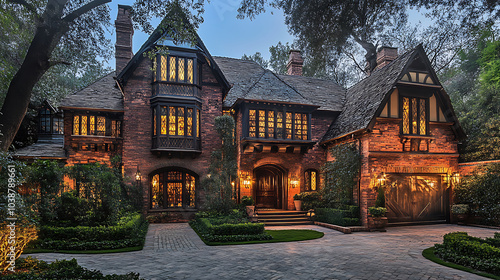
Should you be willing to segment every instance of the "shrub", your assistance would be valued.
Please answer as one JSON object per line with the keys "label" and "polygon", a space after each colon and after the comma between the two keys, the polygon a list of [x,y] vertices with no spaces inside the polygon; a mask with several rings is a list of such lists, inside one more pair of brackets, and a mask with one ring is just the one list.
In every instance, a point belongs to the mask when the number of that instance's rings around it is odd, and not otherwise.
{"label": "shrub", "polygon": [[435,244],[435,254],[442,259],[483,271],[497,275],[500,275],[500,248],[496,238],[491,238],[483,239],[470,236],[465,232],[455,232],[444,235],[443,239],[443,244]]}
{"label": "shrub", "polygon": [[368,210],[372,217],[381,217],[385,216],[387,209],[383,207],[369,207]]}
{"label": "shrub", "polygon": [[479,169],[470,176],[464,178],[455,188],[456,203],[469,204],[471,213],[484,219],[483,224],[500,225],[500,204],[498,203],[500,200],[500,164],[493,164],[482,169]]}
{"label": "shrub", "polygon": [[241,199],[241,204],[243,204],[245,206],[250,206],[254,205],[254,199],[251,197],[247,196],[243,196]]}
{"label": "shrub", "polygon": [[19,272],[12,274],[4,275],[1,279],[14,280],[28,279],[33,280],[56,279],[90,279],[113,280],[137,280],[141,279],[138,273],[129,273],[122,275],[110,274],[112,275],[103,275],[100,271],[87,269],[78,265],[76,259],[68,260],[57,260],[49,264],[49,263],[28,257],[24,259],[20,259],[18,263],[16,263],[16,267],[22,269],[29,269],[29,272]]}
{"label": "shrub", "polygon": [[296,194],[294,197],[295,200],[301,200],[302,202],[302,209],[307,210],[322,207],[322,203],[321,196],[318,192],[301,192],[303,193]]}
{"label": "shrub", "polygon": [[454,214],[467,214],[469,211],[469,206],[466,204],[453,204],[451,208],[451,213]]}
{"label": "shrub", "polygon": [[316,220],[322,222],[342,226],[352,226],[360,224],[359,215],[359,207],[353,206],[347,210],[328,208],[319,208],[315,209]]}
{"label": "shrub", "polygon": [[378,188],[377,198],[375,203],[375,207],[385,207],[385,189],[381,187]]}

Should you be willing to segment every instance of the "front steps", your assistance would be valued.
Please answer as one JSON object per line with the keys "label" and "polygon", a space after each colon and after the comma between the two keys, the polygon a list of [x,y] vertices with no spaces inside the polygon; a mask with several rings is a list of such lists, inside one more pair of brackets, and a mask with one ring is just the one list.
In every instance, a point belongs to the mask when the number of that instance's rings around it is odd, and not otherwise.
{"label": "front steps", "polygon": [[266,227],[267,226],[279,226],[300,225],[311,225],[313,224],[306,215],[307,211],[296,211],[274,210],[259,210],[258,208],[257,212],[258,218],[258,222],[264,223]]}

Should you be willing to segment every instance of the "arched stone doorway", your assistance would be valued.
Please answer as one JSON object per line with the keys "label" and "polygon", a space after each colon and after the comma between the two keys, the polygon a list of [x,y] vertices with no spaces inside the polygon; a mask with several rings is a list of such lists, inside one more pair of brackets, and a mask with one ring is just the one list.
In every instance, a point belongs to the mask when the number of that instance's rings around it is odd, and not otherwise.
{"label": "arched stone doorway", "polygon": [[286,197],[287,197],[286,188],[286,171],[275,165],[265,165],[254,169],[254,178],[256,179],[255,192],[255,203],[257,208],[278,209],[286,209],[287,202]]}

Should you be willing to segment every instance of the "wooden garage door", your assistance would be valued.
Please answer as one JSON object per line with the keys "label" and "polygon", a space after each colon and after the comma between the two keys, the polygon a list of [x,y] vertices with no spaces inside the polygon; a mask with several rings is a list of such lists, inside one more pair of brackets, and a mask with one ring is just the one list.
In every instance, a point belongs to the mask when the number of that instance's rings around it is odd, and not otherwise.
{"label": "wooden garage door", "polygon": [[388,179],[385,184],[386,200],[386,206],[388,210],[388,215],[389,222],[409,222],[428,221],[445,220],[448,202],[445,185],[442,181],[442,175],[436,175],[394,174],[388,174]]}

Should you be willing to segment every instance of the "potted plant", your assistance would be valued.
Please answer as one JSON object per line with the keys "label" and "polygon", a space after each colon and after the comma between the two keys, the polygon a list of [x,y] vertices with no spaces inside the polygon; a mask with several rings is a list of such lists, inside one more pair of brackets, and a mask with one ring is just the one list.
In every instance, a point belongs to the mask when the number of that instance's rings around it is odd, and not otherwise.
{"label": "potted plant", "polygon": [[253,198],[249,196],[243,196],[241,199],[241,204],[245,206],[248,217],[253,217],[255,213],[255,209],[254,202]]}
{"label": "potted plant", "polygon": [[387,209],[384,207],[369,207],[368,210],[373,219],[374,225],[375,225],[375,229],[381,231],[385,231],[385,228],[388,222],[387,217],[385,217],[385,216]]}
{"label": "potted plant", "polygon": [[451,213],[456,216],[458,221],[463,222],[465,219],[469,211],[469,205],[467,204],[453,204],[451,208]]}
{"label": "potted plant", "polygon": [[294,198],[294,202],[295,210],[297,211],[301,211],[302,205],[302,197],[300,193],[299,194],[295,194],[293,198]]}

